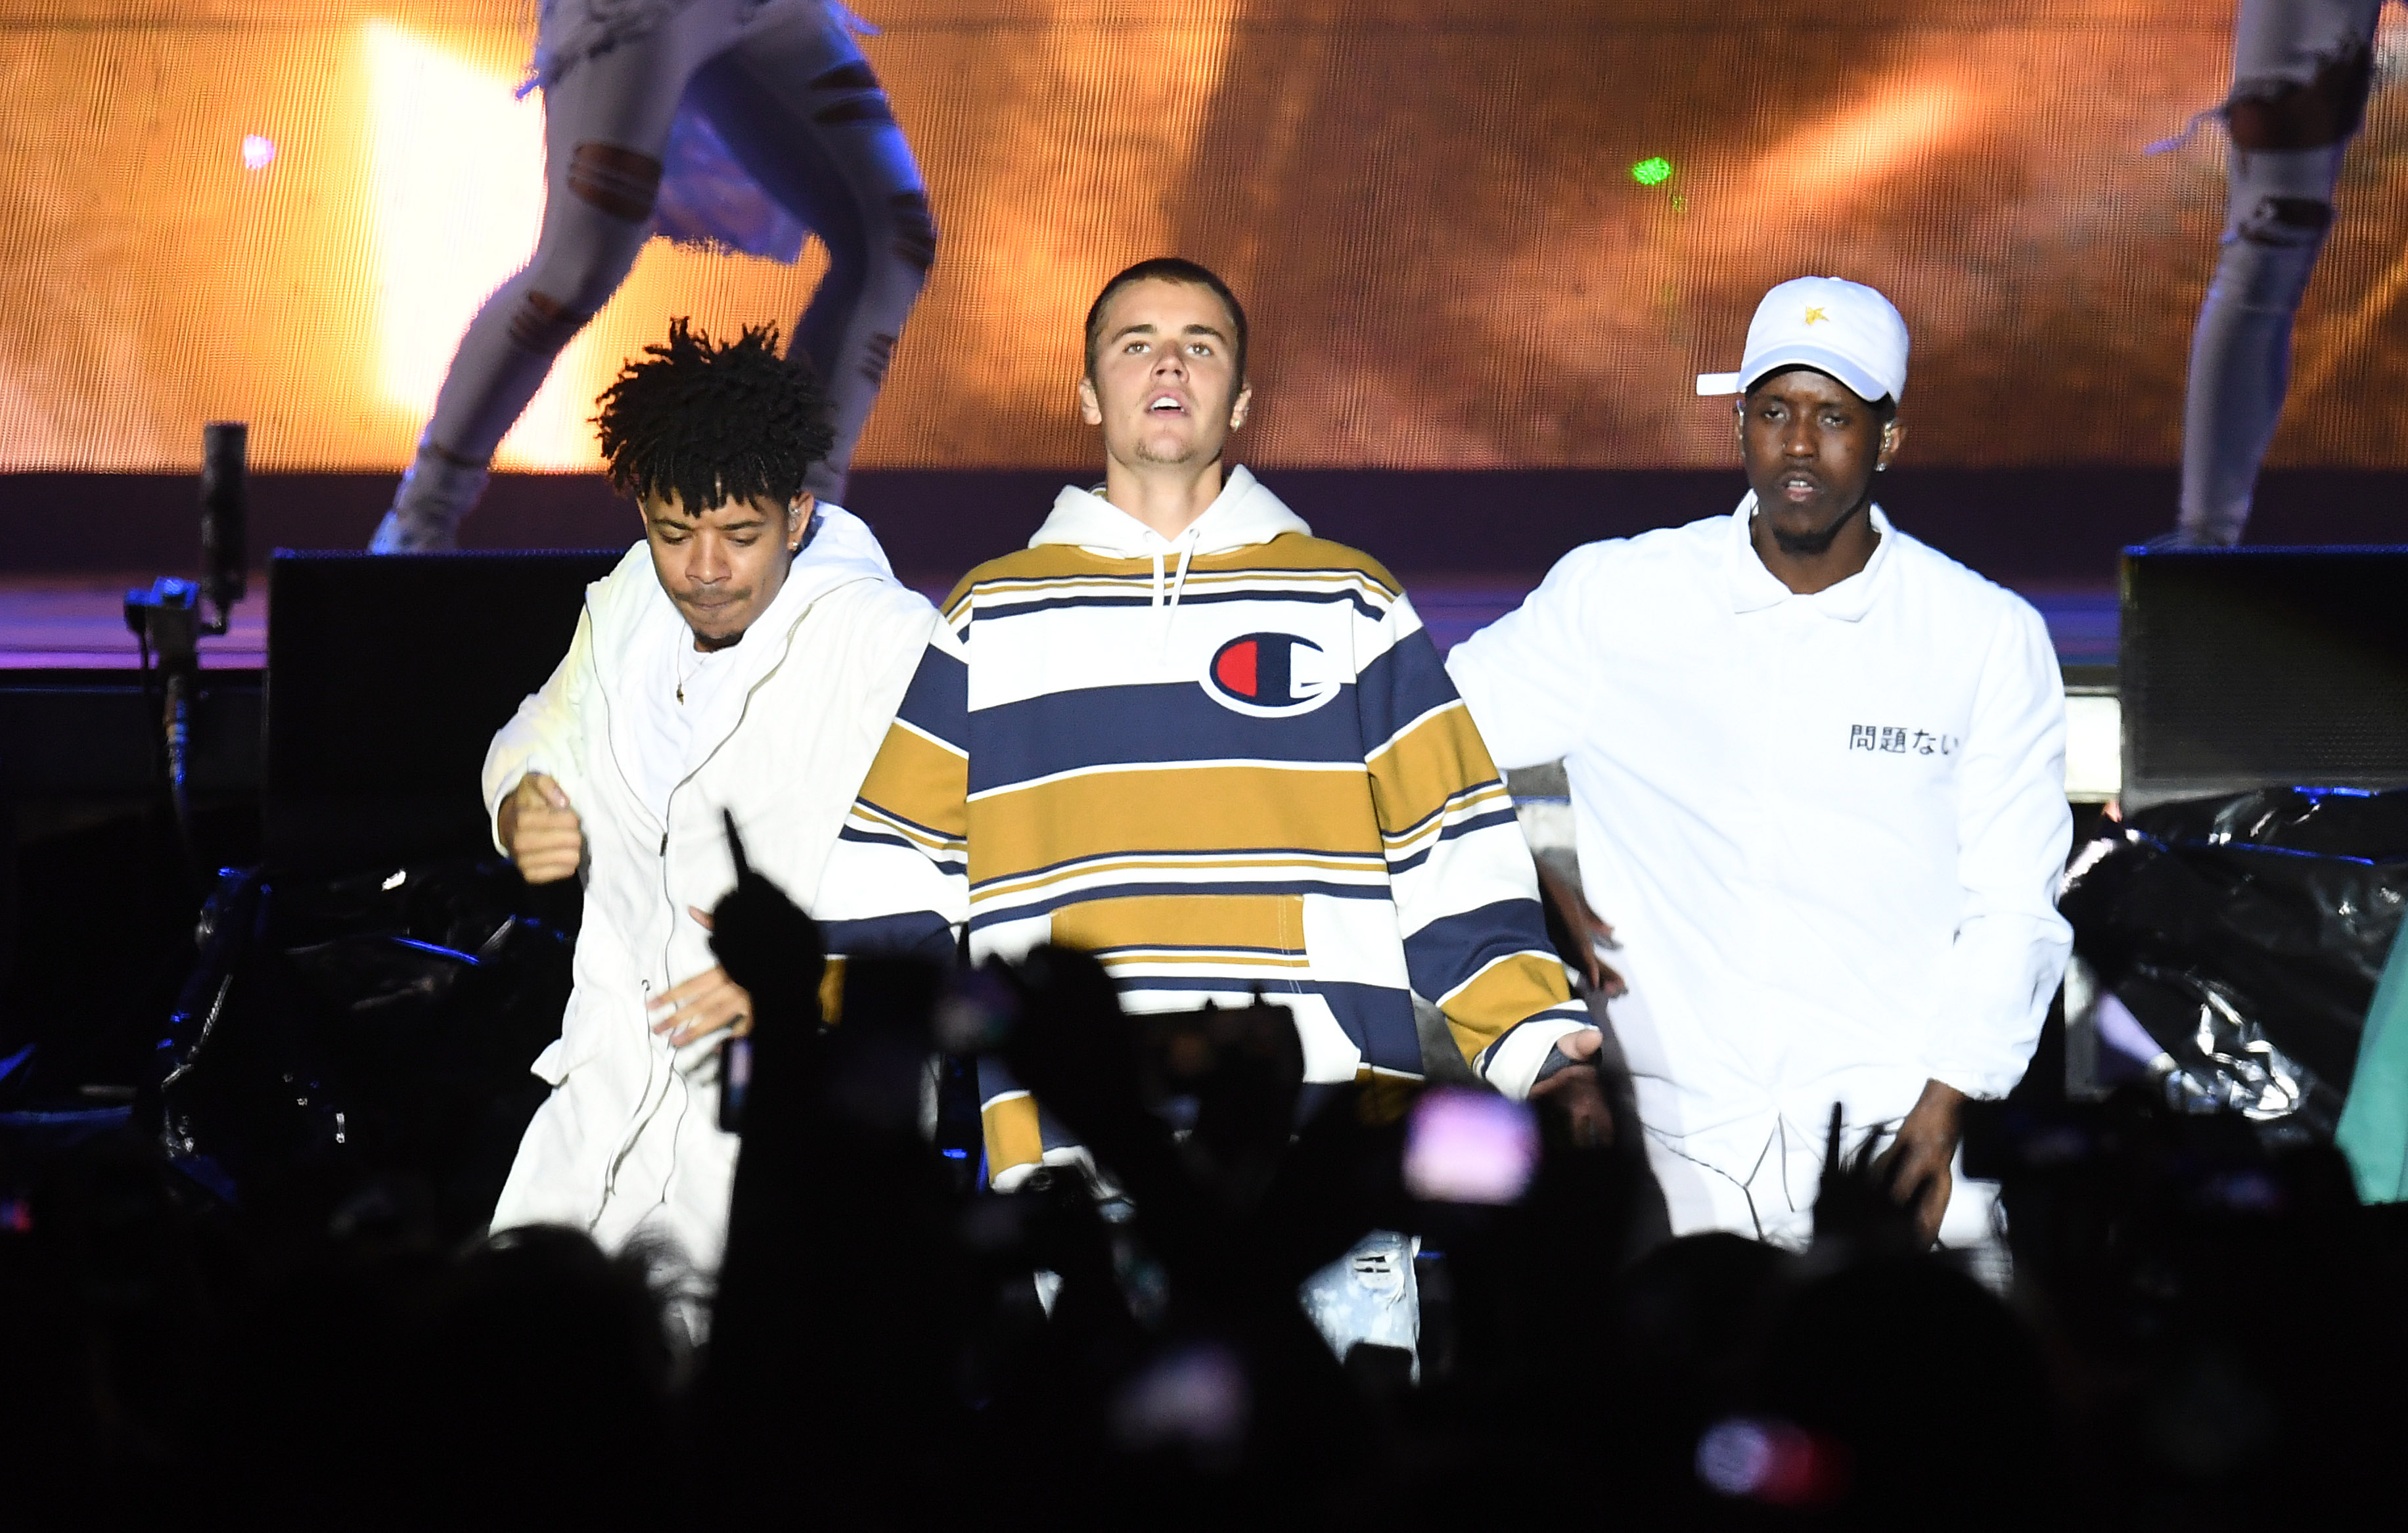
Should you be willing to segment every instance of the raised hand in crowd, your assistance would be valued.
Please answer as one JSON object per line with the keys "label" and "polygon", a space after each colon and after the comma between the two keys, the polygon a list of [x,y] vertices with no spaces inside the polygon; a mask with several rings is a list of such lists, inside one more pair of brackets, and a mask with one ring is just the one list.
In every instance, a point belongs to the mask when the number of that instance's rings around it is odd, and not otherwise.
{"label": "raised hand in crowd", "polygon": [[751,866],[732,812],[723,815],[737,882],[712,912],[689,911],[712,933],[710,946],[722,962],[717,972],[739,994],[756,998],[763,1008],[778,1003],[796,1007],[816,996],[824,965],[824,950],[816,924],[778,887]]}
{"label": "raised hand in crowd", "polygon": [[1921,1252],[1929,1249],[1934,1235],[1924,1228],[1920,1203],[1910,1198],[1900,1178],[1913,1162],[1898,1154],[1895,1143],[1884,1151],[1885,1132],[1876,1127],[1850,1154],[1843,1142],[1843,1109],[1835,1102],[1828,1121],[1823,1175],[1813,1209],[1813,1239],[1816,1249],[1855,1258]]}

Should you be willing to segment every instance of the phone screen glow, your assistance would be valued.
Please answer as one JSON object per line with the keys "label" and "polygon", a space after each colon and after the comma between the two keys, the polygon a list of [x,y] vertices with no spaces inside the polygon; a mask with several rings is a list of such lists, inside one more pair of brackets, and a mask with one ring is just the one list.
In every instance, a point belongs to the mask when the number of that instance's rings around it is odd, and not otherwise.
{"label": "phone screen glow", "polygon": [[1540,1137],[1529,1107],[1495,1094],[1440,1086],[1426,1092],[1416,1103],[1409,1124],[1403,1170],[1405,1184],[1413,1196],[1426,1201],[1505,1205],[1518,1201],[1526,1189],[1537,1161]]}

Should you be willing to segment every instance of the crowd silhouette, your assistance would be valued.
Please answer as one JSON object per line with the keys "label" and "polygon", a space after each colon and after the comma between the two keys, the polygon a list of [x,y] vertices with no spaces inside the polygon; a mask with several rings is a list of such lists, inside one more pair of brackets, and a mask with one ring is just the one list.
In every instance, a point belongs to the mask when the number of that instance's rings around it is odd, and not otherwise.
{"label": "crowd silhouette", "polygon": [[[1061,948],[968,975],[884,960],[849,965],[841,1025],[821,1024],[819,933],[786,895],[749,870],[715,913],[715,950],[758,1008],[724,1270],[705,1308],[644,1249],[608,1256],[580,1232],[536,1227],[464,1238],[425,1180],[387,1168],[351,1186],[229,1202],[194,1181],[137,1107],[119,1127],[0,1139],[0,1300],[9,1320],[0,1415],[9,1526],[1280,1526],[1369,1517],[1453,1526],[1554,1517],[1630,1527],[2224,1527],[2389,1524],[2407,1347],[2408,1239],[2395,1208],[2359,1206],[2336,1153],[2229,1115],[2178,1114],[2138,1087],[2100,1104],[2014,1100],[1974,1111],[1966,1164],[2003,1183],[2014,1269],[2004,1292],[1917,1240],[1870,1151],[1832,1158],[1803,1254],[1720,1234],[1664,1239],[1628,1122],[1594,1133],[1593,1104],[1506,1105],[1536,1132],[1519,1188],[1448,1196],[1411,1168],[1417,1114],[1461,1086],[1311,1088],[1268,1011],[1185,1019],[1176,1050],[1123,1012],[1096,961]],[[1108,1187],[1062,1168],[999,1196],[929,1140],[929,1058],[994,1051],[1093,1152]],[[1365,1344],[1337,1358],[1297,1303],[1299,1283],[1374,1228],[1417,1237],[1423,1316],[1419,1352]]]}

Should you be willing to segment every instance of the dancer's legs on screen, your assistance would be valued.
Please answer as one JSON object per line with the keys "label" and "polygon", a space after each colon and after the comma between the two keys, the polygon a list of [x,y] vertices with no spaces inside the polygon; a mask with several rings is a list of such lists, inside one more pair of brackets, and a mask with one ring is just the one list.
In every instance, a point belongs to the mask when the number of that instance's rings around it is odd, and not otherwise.
{"label": "dancer's legs on screen", "polygon": [[617,289],[650,234],[669,133],[690,83],[698,83],[705,111],[749,174],[826,242],[832,264],[795,340],[821,369],[831,394],[839,444],[811,488],[837,499],[853,442],[884,372],[885,360],[932,257],[934,234],[920,177],[874,77],[832,7],[733,0],[690,0],[650,31],[563,66],[546,89],[547,203],[537,250],[527,265],[486,300],[464,336],[411,466],[372,546],[380,552],[448,548],[485,485],[491,454],[539,388],[562,349]]}
{"label": "dancer's legs on screen", "polygon": [[706,64],[694,83],[695,100],[748,174],[823,240],[829,266],[800,321],[791,342],[811,361],[829,394],[837,444],[806,481],[813,494],[842,502],[853,449],[882,381],[894,346],[934,259],[936,236],[924,183],[882,89],[839,17],[827,13],[753,28],[738,44]]}
{"label": "dancer's legs on screen", "polygon": [[2179,540],[2195,545],[2238,543],[2249,513],[2255,481],[2282,411],[2288,379],[2293,321],[2335,215],[2333,197],[2344,155],[2361,121],[2370,86],[2373,28],[2383,0],[2242,0],[2236,22],[2234,84],[2223,112],[2229,132],[2228,217],[2218,263],[2193,337],[2186,412]]}
{"label": "dancer's legs on screen", "polygon": [[667,25],[594,58],[580,61],[545,90],[546,202],[537,250],[525,266],[487,298],[462,338],[410,467],[371,548],[387,552],[450,548],[459,522],[482,492],[492,452],[539,388],[561,350],[623,281],[648,235],[668,134],[688,78],[724,37],[705,36],[699,12],[733,10],[727,0],[699,0]]}

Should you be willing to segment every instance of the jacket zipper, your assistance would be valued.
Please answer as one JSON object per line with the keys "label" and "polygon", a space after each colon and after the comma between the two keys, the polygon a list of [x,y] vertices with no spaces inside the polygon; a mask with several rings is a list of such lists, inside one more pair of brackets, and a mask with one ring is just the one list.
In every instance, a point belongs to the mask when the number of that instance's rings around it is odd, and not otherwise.
{"label": "jacket zipper", "polygon": [[[635,1129],[626,1134],[605,1172],[602,1188],[602,1206],[606,1208],[615,1189],[617,1176],[640,1134],[643,1125],[639,1123]],[[609,688],[599,685],[598,673],[595,693],[600,696],[604,714],[604,736],[613,771],[619,776],[623,788],[630,786],[623,764],[617,754]],[[638,1101],[649,1096],[652,1080],[653,1059],[647,1049],[647,1079]],[[650,981],[647,977],[640,982],[643,995],[648,999],[650,996]],[[602,1209],[597,1208],[594,1222],[589,1226],[589,1233],[600,1220]],[[662,846],[665,855],[667,835],[664,828]],[[650,1016],[646,1010],[645,1015],[647,1027]],[[637,798],[638,809],[642,809],[640,798]],[[587,610],[591,614],[590,596]]]}
{"label": "jacket zipper", "polygon": [[[678,781],[665,801],[660,852],[660,887],[664,903],[671,905],[669,933],[662,947],[660,973],[666,976],[677,917],[670,887],[666,857],[676,794],[694,781],[736,734],[749,715],[751,702],[758,690],[781,671],[792,650],[793,636],[816,605],[816,599],[805,607],[787,630],[785,646],[777,660],[748,688],[737,721],[703,760]],[[661,1097],[626,1134],[606,1174],[603,1191],[605,1203],[615,1191],[617,1175],[640,1137],[666,1100],[666,1088]],[[604,699],[606,738],[610,744],[612,766],[621,777],[623,787],[628,786],[625,773],[616,754],[615,738],[609,728],[608,689],[597,687]],[[647,1048],[647,1082],[639,1101],[649,1097],[657,1059]]]}

